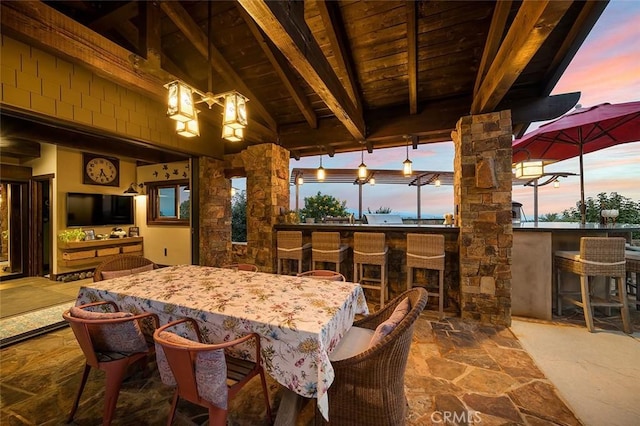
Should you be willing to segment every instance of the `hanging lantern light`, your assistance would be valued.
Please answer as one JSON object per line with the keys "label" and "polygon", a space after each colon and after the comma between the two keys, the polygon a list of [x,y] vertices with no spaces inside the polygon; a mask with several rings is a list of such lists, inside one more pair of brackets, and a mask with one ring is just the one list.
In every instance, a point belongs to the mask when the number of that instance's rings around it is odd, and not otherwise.
{"label": "hanging lantern light", "polygon": [[366,179],[368,171],[367,172],[367,167],[363,160],[364,150],[364,142],[362,142],[361,155],[361,163],[358,168],[358,177],[361,181],[362,180]]}
{"label": "hanging lantern light", "polygon": [[200,135],[199,130],[199,125],[197,115],[197,110],[196,113],[196,117],[192,120],[184,122],[178,121],[176,123],[176,132],[180,135],[186,137],[195,137]]}
{"label": "hanging lantern light", "polygon": [[222,138],[232,142],[238,142],[243,140],[243,130],[244,129],[240,128],[235,129],[230,126],[228,126],[224,125],[222,131]]}
{"label": "hanging lantern light", "polygon": [[375,177],[371,177],[369,180],[369,184],[372,186],[374,186],[376,182]]}
{"label": "hanging lantern light", "polygon": [[301,173],[297,176],[296,183],[298,185],[303,185],[304,181],[302,173]]}
{"label": "hanging lantern light", "polygon": [[406,178],[407,177],[411,176],[412,172],[412,163],[409,159],[408,155],[409,143],[409,136],[405,134],[406,144],[406,159],[403,163],[403,174]]}
{"label": "hanging lantern light", "polygon": [[223,126],[228,126],[237,129],[247,127],[247,114],[246,103],[247,99],[242,95],[235,91],[227,93],[224,97],[224,111]]}
{"label": "hanging lantern light", "polygon": [[318,169],[317,170],[317,174],[316,176],[317,180],[321,182],[325,180],[326,175],[325,170],[322,165],[322,155],[320,155],[320,164]]}
{"label": "hanging lantern light", "polygon": [[441,182],[440,179],[436,179],[435,182],[434,181],[436,187],[440,187],[441,186]]}
{"label": "hanging lantern light", "polygon": [[553,187],[555,188],[559,188],[560,186],[560,181],[557,179],[555,179],[553,183]]}
{"label": "hanging lantern light", "polygon": [[167,116],[172,119],[183,122],[194,120],[196,116],[196,113],[193,101],[193,91],[191,87],[185,83],[178,80],[176,80],[165,85],[168,90],[168,105]]}

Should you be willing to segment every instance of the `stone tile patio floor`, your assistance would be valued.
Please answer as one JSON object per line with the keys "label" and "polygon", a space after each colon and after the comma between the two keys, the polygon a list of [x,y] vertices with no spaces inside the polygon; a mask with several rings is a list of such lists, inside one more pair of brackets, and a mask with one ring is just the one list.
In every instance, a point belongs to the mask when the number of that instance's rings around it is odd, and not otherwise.
{"label": "stone tile patio floor", "polygon": [[[407,425],[475,424],[488,425],[520,424],[529,425],[576,425],[581,423],[563,401],[552,383],[547,380],[508,328],[486,326],[452,317],[439,321],[429,312],[424,312],[417,322],[405,377],[409,408]],[[84,359],[70,329],[64,328],[0,350],[1,394],[0,425],[56,425],[63,424],[77,390]],[[147,378],[140,372],[134,372],[123,384],[113,425],[160,425],[166,422],[172,391],[161,383],[153,363],[151,373]],[[255,425],[268,424],[261,398],[259,381],[255,380],[231,403],[229,425]],[[104,376],[99,372],[92,372],[73,425],[96,425],[101,423]],[[202,423],[206,417],[197,417],[203,410],[181,402],[175,425],[193,424],[192,420]],[[313,403],[306,406],[298,421],[298,425],[312,424],[315,410]],[[279,385],[270,379],[269,390],[274,413],[280,400]],[[634,318],[636,331],[639,322]]]}

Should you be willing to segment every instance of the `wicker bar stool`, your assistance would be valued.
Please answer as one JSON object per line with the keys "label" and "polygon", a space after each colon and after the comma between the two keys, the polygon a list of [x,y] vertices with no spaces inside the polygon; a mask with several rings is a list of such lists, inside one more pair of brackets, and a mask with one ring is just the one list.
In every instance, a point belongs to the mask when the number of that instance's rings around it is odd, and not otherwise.
{"label": "wicker bar stool", "polygon": [[349,246],[345,244],[340,243],[340,232],[312,232],[312,265],[311,269],[317,269],[316,262],[323,262],[335,264],[335,268],[336,272],[340,273],[340,265],[345,260]]}
{"label": "wicker bar stool", "polygon": [[[625,274],[625,239],[610,237],[582,237],[580,241],[580,251],[556,251],[554,255],[554,261],[557,280],[556,292],[557,306],[557,314],[562,315],[562,298],[572,303],[583,308],[587,328],[590,332],[594,332],[593,317],[593,307],[620,308],[624,331],[631,334],[631,328],[626,290],[626,286],[624,282]],[[617,293],[612,296],[607,282],[606,299],[594,296],[590,278],[595,276],[602,276],[614,279],[617,287]],[[562,270],[580,275],[580,293],[567,291],[562,287],[561,276]],[[580,295],[579,299],[572,297]]]}
{"label": "wicker bar stool", "polygon": [[[640,311],[640,294],[639,290],[640,278],[640,252],[636,251],[626,250],[625,253],[626,266],[627,284],[627,292],[635,295],[635,301],[636,309]],[[633,278],[635,274],[635,282]]]}
{"label": "wicker bar stool", "polygon": [[437,270],[439,275],[438,288],[438,292],[433,292],[428,290],[428,296],[438,297],[439,301],[438,311],[440,319],[444,318],[444,281],[445,259],[444,235],[408,233],[407,238],[406,265],[407,269],[407,291],[413,287],[414,279],[414,269],[420,269]]}
{"label": "wicker bar stool", "polygon": [[297,261],[297,273],[303,273],[303,263],[310,253],[311,245],[310,243],[303,244],[302,235],[302,231],[277,231],[277,273],[281,275],[282,271],[283,262],[290,261]]}
{"label": "wicker bar stool", "polygon": [[[385,297],[388,291],[387,286],[388,246],[386,245],[385,234],[381,233],[354,232],[354,246],[353,250],[354,266],[354,282],[360,283],[363,288],[368,289],[380,290],[380,308],[384,306]],[[364,277],[364,265],[373,265],[380,266],[380,278],[368,277]]]}

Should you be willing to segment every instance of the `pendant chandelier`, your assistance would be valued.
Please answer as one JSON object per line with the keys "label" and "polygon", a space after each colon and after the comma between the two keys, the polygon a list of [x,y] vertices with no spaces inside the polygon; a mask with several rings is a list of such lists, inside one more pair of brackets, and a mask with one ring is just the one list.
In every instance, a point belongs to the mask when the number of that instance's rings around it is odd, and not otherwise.
{"label": "pendant chandelier", "polygon": [[316,176],[317,180],[321,182],[325,180],[326,175],[325,170],[322,165],[322,154],[320,154],[320,163],[319,167],[316,172]]}
{"label": "pendant chandelier", "polygon": [[[234,90],[219,94],[212,93],[213,71],[209,71],[208,91],[204,93],[179,80],[175,80],[163,86],[168,89],[168,103],[167,116],[177,121],[176,130],[179,135],[187,137],[200,136],[197,112],[195,104],[206,103],[211,110],[214,103],[223,107],[222,138],[233,142],[242,141],[244,137],[244,129],[248,124],[248,117],[246,104],[248,100],[245,96]],[[211,18],[211,5],[209,2],[208,13],[208,46],[207,63],[211,69],[211,35],[212,31]],[[199,96],[200,100],[194,100],[194,95]]]}

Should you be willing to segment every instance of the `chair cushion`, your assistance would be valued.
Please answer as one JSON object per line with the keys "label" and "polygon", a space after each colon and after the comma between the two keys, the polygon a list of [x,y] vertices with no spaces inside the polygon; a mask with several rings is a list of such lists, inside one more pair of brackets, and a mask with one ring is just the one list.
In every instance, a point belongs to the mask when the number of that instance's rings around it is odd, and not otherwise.
{"label": "chair cushion", "polygon": [[[227,369],[224,352],[221,348],[198,352],[196,356],[195,367],[195,376],[198,392],[201,398],[216,406],[226,410],[228,398],[228,390],[226,382],[227,378]],[[176,380],[171,369],[161,344],[156,342],[156,356],[157,364],[163,383],[170,386],[176,386]],[[180,336],[172,332],[163,331],[158,334],[162,340],[182,346],[194,348],[205,348],[209,346]]]}
{"label": "chair cushion", "polygon": [[154,264],[149,264],[139,267],[133,268],[130,270],[131,274],[134,274],[148,271],[152,271],[154,268]]}
{"label": "chair cushion", "polygon": [[373,347],[381,341],[389,334],[391,333],[407,314],[410,310],[410,303],[408,298],[405,298],[397,305],[393,312],[387,320],[378,325],[373,335],[369,344],[369,347]]}
{"label": "chair cushion", "polygon": [[369,329],[352,326],[339,342],[329,356],[330,361],[337,361],[349,358],[366,350],[369,346],[369,344],[373,335],[374,331]]}
{"label": "chair cushion", "polygon": [[625,253],[625,259],[629,260],[633,260],[640,261],[640,252],[636,252],[628,250],[626,250]]}
{"label": "chair cushion", "polygon": [[[148,348],[146,341],[137,321],[134,320],[116,324],[111,324],[89,325],[88,329],[94,345],[95,352],[115,352],[127,354],[146,352]],[[126,312],[110,312],[106,313],[90,311],[77,307],[71,307],[70,312],[72,317],[88,320],[95,320],[114,319],[132,317],[133,314]]]}
{"label": "chair cushion", "polygon": [[106,271],[102,271],[101,273],[104,280],[121,277],[131,275],[133,270],[129,269],[124,269],[126,270]]}

